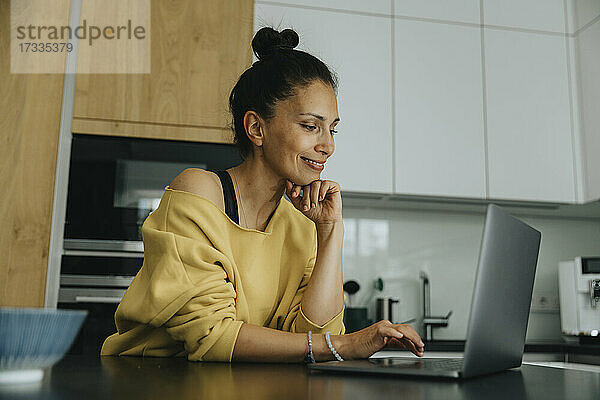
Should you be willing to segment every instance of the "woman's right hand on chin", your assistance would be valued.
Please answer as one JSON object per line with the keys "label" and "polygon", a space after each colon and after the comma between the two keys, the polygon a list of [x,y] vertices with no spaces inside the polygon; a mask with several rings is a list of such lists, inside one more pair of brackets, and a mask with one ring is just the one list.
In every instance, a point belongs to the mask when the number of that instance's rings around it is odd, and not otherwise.
{"label": "woman's right hand on chin", "polygon": [[407,349],[417,356],[422,357],[424,353],[424,344],[421,338],[411,326],[407,324],[393,324],[387,320],[382,320],[374,324],[359,331],[339,336],[340,348],[336,349],[344,360],[359,359],[367,358],[386,347],[399,348],[403,348]]}

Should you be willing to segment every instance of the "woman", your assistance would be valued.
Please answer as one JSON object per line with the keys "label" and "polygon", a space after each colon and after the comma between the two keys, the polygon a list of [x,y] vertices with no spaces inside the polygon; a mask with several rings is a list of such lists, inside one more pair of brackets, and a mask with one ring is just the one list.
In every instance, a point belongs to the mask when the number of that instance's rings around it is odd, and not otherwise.
{"label": "woman", "polygon": [[[241,75],[230,96],[235,141],[244,160],[241,165],[216,173],[199,169],[185,169],[166,189],[159,206],[143,224],[144,263],[119,305],[115,317],[118,332],[106,339],[101,355],[184,356],[193,361],[244,361],[289,362],[366,358],[388,345],[407,348],[419,356],[423,356],[423,343],[411,326],[381,321],[356,333],[345,335],[341,256],[343,237],[342,206],[339,183],[318,179],[324,164],[334,151],[334,129],[338,121],[335,78],[325,64],[310,54],[295,49],[300,39],[290,28],[279,33],[271,28],[261,28],[253,38],[252,47],[259,60]],[[282,199],[284,192],[291,201]]]}

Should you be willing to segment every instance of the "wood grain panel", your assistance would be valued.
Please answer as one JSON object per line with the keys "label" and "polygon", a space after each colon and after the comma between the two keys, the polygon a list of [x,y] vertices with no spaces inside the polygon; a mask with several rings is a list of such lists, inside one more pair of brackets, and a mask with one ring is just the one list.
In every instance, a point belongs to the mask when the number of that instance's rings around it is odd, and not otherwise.
{"label": "wood grain panel", "polygon": [[[228,110],[228,95],[239,76],[252,62],[251,46],[253,19],[253,0],[247,0],[151,0],[151,74],[81,74],[77,77],[74,118],[192,126],[204,128],[226,128],[230,122]],[[167,129],[161,138],[168,139],[170,133],[180,131]],[[141,131],[144,126],[137,126],[137,132]],[[155,128],[148,127],[153,133]],[[154,133],[147,134],[154,137]]]}
{"label": "wood grain panel", "polygon": [[[0,184],[2,188],[0,195],[0,306],[16,306],[39,307],[44,306],[56,164],[64,74],[11,74],[9,49],[10,31],[10,0],[0,0],[0,114]],[[69,0],[62,0],[51,3],[57,7],[62,7],[64,22],[68,25]]]}
{"label": "wood grain panel", "polygon": [[72,133],[144,138],[155,139],[165,139],[187,141],[219,143],[229,144],[233,143],[233,132],[229,129],[225,129],[205,127],[187,126],[181,126],[162,124],[136,123],[121,121],[116,121],[74,118],[72,124]]}

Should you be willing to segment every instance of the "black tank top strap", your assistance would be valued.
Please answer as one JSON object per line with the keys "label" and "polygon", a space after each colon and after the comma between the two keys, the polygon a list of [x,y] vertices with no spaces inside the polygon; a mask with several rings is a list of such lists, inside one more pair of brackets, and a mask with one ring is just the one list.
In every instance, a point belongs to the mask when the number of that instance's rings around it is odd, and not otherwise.
{"label": "black tank top strap", "polygon": [[213,170],[212,172],[216,173],[219,176],[223,190],[225,206],[225,211],[228,216],[232,220],[239,225],[239,219],[238,210],[234,186],[230,174],[225,170]]}

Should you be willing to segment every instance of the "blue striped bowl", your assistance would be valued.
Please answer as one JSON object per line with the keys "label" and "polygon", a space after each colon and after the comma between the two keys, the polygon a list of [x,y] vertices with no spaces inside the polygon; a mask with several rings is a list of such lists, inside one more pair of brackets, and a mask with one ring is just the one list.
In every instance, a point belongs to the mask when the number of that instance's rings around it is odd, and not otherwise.
{"label": "blue striped bowl", "polygon": [[51,366],[61,359],[71,346],[88,312],[84,310],[66,310],[39,308],[16,308],[0,307],[0,384],[7,383],[29,382],[43,379],[43,369]]}

